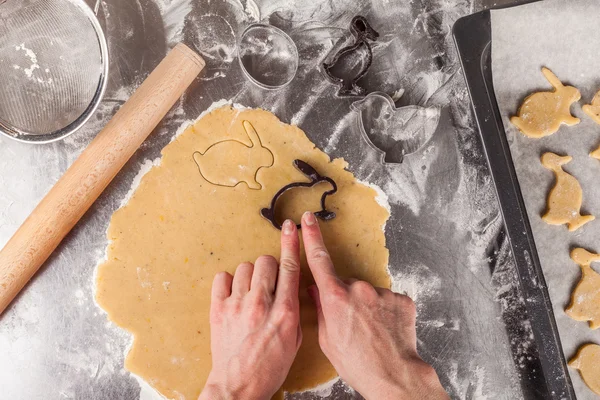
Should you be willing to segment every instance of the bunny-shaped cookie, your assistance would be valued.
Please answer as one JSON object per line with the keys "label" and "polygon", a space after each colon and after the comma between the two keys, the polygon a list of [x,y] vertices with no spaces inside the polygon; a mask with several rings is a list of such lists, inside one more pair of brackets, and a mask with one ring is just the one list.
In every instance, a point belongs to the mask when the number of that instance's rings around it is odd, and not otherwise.
{"label": "bunny-shaped cookie", "polygon": [[571,86],[565,86],[548,68],[542,68],[542,72],[546,78],[555,90],[552,92],[537,92],[530,95],[525,99],[519,110],[519,115],[511,117],[510,121],[525,135],[532,138],[539,138],[550,135],[556,132],[563,123],[569,126],[575,125],[579,123],[580,119],[571,115],[570,106],[581,98],[579,90]]}
{"label": "bunny-shaped cookie", "polygon": [[587,104],[582,107],[582,110],[589,116],[598,124],[600,124],[600,91],[598,91],[592,101],[591,104]]}
{"label": "bunny-shaped cookie", "polygon": [[274,157],[271,151],[262,145],[260,138],[252,125],[249,121],[243,121],[243,125],[252,145],[250,146],[236,140],[226,140],[213,144],[204,153],[196,152],[192,155],[202,175],[209,183],[220,186],[233,187],[242,182],[246,183],[250,189],[261,189],[262,187],[256,180],[256,174],[260,168],[273,166]]}
{"label": "bunny-shaped cookie", "polygon": [[548,210],[542,219],[549,224],[554,225],[558,225],[567,224],[569,231],[574,231],[596,218],[591,215],[581,216],[580,211],[583,193],[579,183],[574,177],[563,170],[562,165],[566,164],[573,159],[569,156],[562,156],[549,152],[542,155],[541,161],[544,167],[553,171],[556,176],[556,184],[551,190],[548,197]]}
{"label": "bunny-shaped cookie", "polygon": [[600,368],[598,368],[598,361],[600,358],[600,345],[588,343],[580,347],[575,357],[569,361],[568,365],[573,368],[578,369],[583,380],[592,391],[600,396]]}

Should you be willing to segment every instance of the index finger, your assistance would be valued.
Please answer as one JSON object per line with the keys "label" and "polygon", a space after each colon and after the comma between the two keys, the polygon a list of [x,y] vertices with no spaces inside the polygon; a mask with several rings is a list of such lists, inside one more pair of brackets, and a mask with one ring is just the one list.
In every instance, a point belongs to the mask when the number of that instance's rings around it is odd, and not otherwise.
{"label": "index finger", "polygon": [[310,212],[306,212],[302,218],[302,235],[308,264],[318,288],[325,288],[329,285],[334,284],[338,284],[339,282],[332,260],[325,246],[321,232],[318,223],[314,214]]}
{"label": "index finger", "polygon": [[298,296],[300,277],[299,240],[296,225],[290,220],[286,220],[282,227],[281,244],[281,254],[277,281],[275,293],[275,301],[290,301],[294,304],[298,304]]}

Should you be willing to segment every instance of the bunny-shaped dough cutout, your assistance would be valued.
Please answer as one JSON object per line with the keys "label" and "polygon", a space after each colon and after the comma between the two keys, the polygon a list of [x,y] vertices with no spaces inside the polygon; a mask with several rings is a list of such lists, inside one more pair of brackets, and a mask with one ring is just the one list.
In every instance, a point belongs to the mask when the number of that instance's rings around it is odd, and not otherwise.
{"label": "bunny-shaped dough cutout", "polygon": [[569,366],[578,370],[587,386],[596,394],[600,395],[600,368],[598,367],[600,364],[600,345],[590,343],[582,346],[578,351],[576,356],[568,362]]}
{"label": "bunny-shaped dough cutout", "polygon": [[[598,91],[590,104],[584,105],[582,108],[585,113],[589,116],[598,124],[600,124],[600,91]],[[590,156],[599,160],[600,160],[600,146],[597,149],[590,153]]]}
{"label": "bunny-shaped dough cutout", "polygon": [[600,327],[600,275],[591,267],[591,263],[600,261],[600,255],[592,253],[582,248],[576,248],[571,253],[571,257],[580,267],[582,272],[581,279],[573,291],[572,296],[571,303],[565,310],[566,314],[573,319],[577,321],[588,321],[591,329],[596,329]]}
{"label": "bunny-shaped dough cutout", "polygon": [[591,104],[587,104],[582,107],[582,110],[589,116],[598,124],[600,124],[600,91],[598,91],[592,101]]}
{"label": "bunny-shaped dough cutout", "polygon": [[573,103],[578,101],[581,97],[579,90],[571,86],[565,86],[548,68],[542,68],[542,72],[546,78],[555,90],[552,92],[537,92],[530,95],[526,98],[519,109],[518,116],[511,117],[510,121],[525,135],[532,138],[539,138],[553,134],[560,128],[561,124],[565,124],[569,126],[575,125],[579,123],[580,119],[571,115],[570,108]]}
{"label": "bunny-shaped dough cutout", "polygon": [[212,184],[221,186],[234,187],[244,181],[250,189],[260,190],[263,186],[255,179],[259,169],[272,166],[274,162],[274,157],[271,151],[262,145],[260,138],[255,129],[249,121],[243,121],[244,128],[250,140],[251,146],[235,140],[224,140],[211,145],[204,153],[194,152],[193,157],[204,179]]}
{"label": "bunny-shaped dough cutout", "polygon": [[544,154],[541,159],[542,165],[548,169],[552,170],[556,176],[556,181],[555,185],[550,192],[548,198],[547,213],[541,218],[547,223],[553,225],[558,225],[567,224],[569,231],[574,231],[596,218],[592,215],[580,216],[580,210],[583,196],[582,189],[578,181],[571,175],[567,173],[562,169],[562,165],[566,164],[573,159],[569,156],[559,156],[550,152]]}

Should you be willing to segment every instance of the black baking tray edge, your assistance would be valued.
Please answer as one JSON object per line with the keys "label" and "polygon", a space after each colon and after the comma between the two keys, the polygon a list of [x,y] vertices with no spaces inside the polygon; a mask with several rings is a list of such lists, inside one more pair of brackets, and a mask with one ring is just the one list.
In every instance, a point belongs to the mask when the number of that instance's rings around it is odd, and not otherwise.
{"label": "black baking tray edge", "polygon": [[458,19],[453,28],[453,34],[467,85],[485,153],[496,190],[497,196],[517,270],[521,292],[524,296],[528,314],[538,351],[544,379],[549,399],[576,399],[561,344],[551,302],[542,270],[525,206],[493,88],[491,61],[491,48],[492,44],[490,11],[484,11]]}

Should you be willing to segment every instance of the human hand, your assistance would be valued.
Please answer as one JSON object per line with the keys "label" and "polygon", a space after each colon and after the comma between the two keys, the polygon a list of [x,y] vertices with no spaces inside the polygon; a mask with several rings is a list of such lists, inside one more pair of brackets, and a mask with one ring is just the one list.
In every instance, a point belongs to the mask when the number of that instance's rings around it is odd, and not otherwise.
{"label": "human hand", "polygon": [[238,265],[234,277],[225,272],[218,273],[213,282],[210,314],[211,334],[212,368],[199,400],[269,400],[283,384],[302,341],[302,334],[299,323],[299,298],[298,294],[300,277],[299,240],[295,224],[288,220],[283,224],[281,240],[281,256],[279,264],[272,256],[260,256],[253,265],[249,262]]}
{"label": "human hand", "polygon": [[416,348],[415,305],[409,297],[381,288],[376,288],[364,281],[352,280],[343,281],[338,277],[326,248],[316,219],[312,213],[305,213],[302,219],[302,234],[308,264],[317,285],[309,286],[309,293],[317,307],[319,337],[319,345],[342,379],[368,400],[403,399],[449,399],[433,368],[420,358]]}

